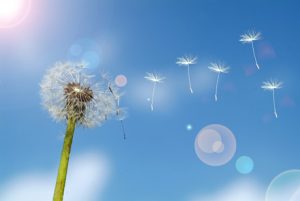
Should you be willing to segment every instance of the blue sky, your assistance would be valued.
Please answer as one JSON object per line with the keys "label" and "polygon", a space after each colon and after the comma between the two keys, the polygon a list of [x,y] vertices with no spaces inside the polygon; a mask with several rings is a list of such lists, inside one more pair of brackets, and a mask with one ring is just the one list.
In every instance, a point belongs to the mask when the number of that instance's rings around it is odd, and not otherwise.
{"label": "blue sky", "polygon": [[[185,201],[194,194],[213,194],[216,190],[224,188],[238,179],[253,179],[266,188],[274,177],[285,170],[300,168],[300,163],[297,159],[300,126],[298,122],[299,106],[299,92],[298,75],[300,71],[298,59],[300,55],[298,48],[300,44],[299,3],[293,0],[287,1],[255,0],[251,1],[195,0],[179,1],[141,0],[82,0],[64,1],[55,0],[39,2],[32,1],[32,9],[27,19],[18,27],[0,30],[0,87],[1,91],[0,108],[0,186],[5,184],[17,176],[31,172],[53,171],[57,168],[65,125],[54,122],[40,104],[39,84],[46,70],[56,62],[77,59],[70,56],[70,47],[80,44],[85,51],[97,52],[99,59],[91,68],[92,72],[99,75],[103,69],[113,76],[124,74],[128,79],[128,85],[124,87],[125,95],[121,103],[128,108],[129,117],[124,121],[128,138],[124,142],[119,121],[109,121],[104,126],[92,129],[77,128],[72,151],[72,157],[88,151],[104,154],[112,163],[112,172],[107,188],[101,193],[102,200]],[[232,160],[224,166],[218,167],[207,166],[198,159],[194,151],[194,140],[200,129],[212,123],[221,124],[231,129],[237,140],[237,151]],[[158,86],[156,108],[152,113],[147,101],[152,85],[144,79],[145,72],[157,72],[166,77],[165,83]],[[240,34],[253,29],[262,32],[263,39],[255,43],[261,70],[257,70],[254,64],[250,45],[244,45],[239,42]],[[222,76],[220,82],[220,100],[216,103],[213,98],[216,75],[208,70],[207,66],[213,61],[222,61],[231,67],[230,73]],[[284,81],[284,87],[276,92],[279,119],[275,119],[272,112],[272,94],[261,89],[261,82],[273,78]],[[196,94],[191,95],[188,90],[186,69],[176,65],[176,58],[188,54],[198,56],[198,64],[191,66],[191,75]],[[235,168],[235,161],[242,155],[250,156],[254,161],[255,167],[252,173],[246,176],[238,173]],[[185,129],[188,123],[194,127],[190,132]]]}

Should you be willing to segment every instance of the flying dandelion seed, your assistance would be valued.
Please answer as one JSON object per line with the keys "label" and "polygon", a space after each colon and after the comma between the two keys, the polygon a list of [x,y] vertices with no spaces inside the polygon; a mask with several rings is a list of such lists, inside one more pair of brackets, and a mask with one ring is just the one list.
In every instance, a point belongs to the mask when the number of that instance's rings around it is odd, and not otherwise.
{"label": "flying dandelion seed", "polygon": [[226,74],[224,73],[229,73],[229,69],[231,68],[225,66],[221,64],[213,63],[212,62],[208,68],[212,71],[216,73],[217,73],[217,79],[215,89],[215,101],[219,100],[218,99],[218,88],[220,75],[221,73]]}
{"label": "flying dandelion seed", "polygon": [[111,83],[108,74],[103,73],[105,74],[102,74],[102,78],[107,81],[107,84],[109,92],[112,94],[115,99],[116,105],[117,105],[116,116],[117,120],[119,120],[120,121],[123,133],[123,137],[125,141],[126,137],[127,139],[126,135],[124,123],[124,119],[126,118],[127,114],[126,110],[125,109],[120,107],[120,102],[121,96],[125,95],[124,94],[119,92],[119,88],[116,85],[116,84]]}
{"label": "flying dandelion seed", "polygon": [[150,98],[151,102],[151,104],[150,104],[152,112],[154,109],[154,99],[156,87],[157,83],[162,83],[164,79],[167,79],[164,77],[162,77],[156,74],[152,73],[147,73],[147,77],[146,75],[144,78],[154,83],[152,93],[151,100]]}
{"label": "flying dandelion seed", "polygon": [[116,115],[118,112],[118,106],[115,100],[115,96],[105,90],[103,90],[100,84],[93,81],[94,76],[85,73],[86,65],[79,63],[57,63],[53,68],[49,69],[40,84],[41,88],[42,104],[48,111],[53,118],[58,121],[63,121],[67,122],[67,128],[65,136],[57,178],[54,194],[53,201],[62,201],[64,192],[64,191],[70,154],[74,133],[76,125],[81,125],[87,127],[94,127],[102,124],[109,118]]}
{"label": "flying dandelion seed", "polygon": [[275,94],[275,90],[278,89],[282,88],[283,83],[281,82],[270,80],[272,81],[267,81],[262,84],[261,88],[265,90],[272,91],[273,103],[273,109],[275,117],[278,118],[277,109],[276,110]]}
{"label": "flying dandelion seed", "polygon": [[190,92],[193,93],[192,84],[191,85],[190,69],[190,65],[196,64],[197,62],[197,57],[191,57],[186,56],[182,57],[179,57],[177,60],[176,64],[180,66],[187,66],[188,72],[188,79]]}
{"label": "flying dandelion seed", "polygon": [[250,32],[249,32],[245,34],[241,35],[240,43],[241,42],[245,44],[250,43],[251,43],[252,48],[253,56],[255,60],[256,67],[259,69],[260,69],[260,67],[257,61],[254,45],[254,41],[260,40],[261,38],[261,33],[259,32],[252,31]]}

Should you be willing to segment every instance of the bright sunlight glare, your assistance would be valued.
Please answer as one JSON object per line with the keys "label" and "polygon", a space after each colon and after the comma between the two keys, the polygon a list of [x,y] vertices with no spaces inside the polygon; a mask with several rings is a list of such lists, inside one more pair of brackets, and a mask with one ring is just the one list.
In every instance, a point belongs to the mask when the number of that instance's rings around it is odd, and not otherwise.
{"label": "bright sunlight glare", "polygon": [[30,5],[30,1],[32,0],[0,0],[0,28],[6,28],[14,26],[22,22],[28,13]]}

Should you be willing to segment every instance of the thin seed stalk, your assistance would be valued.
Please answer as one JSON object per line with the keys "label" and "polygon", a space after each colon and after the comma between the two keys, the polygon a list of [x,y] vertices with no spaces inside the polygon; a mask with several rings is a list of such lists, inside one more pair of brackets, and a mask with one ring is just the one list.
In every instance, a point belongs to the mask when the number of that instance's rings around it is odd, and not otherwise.
{"label": "thin seed stalk", "polygon": [[272,92],[273,96],[273,109],[275,117],[278,118],[277,109],[276,110],[275,96],[275,91],[273,88]]}
{"label": "thin seed stalk", "polygon": [[151,103],[151,111],[155,110],[154,109],[154,98],[156,86],[156,82],[154,82],[153,89],[152,90]]}
{"label": "thin seed stalk", "polygon": [[220,75],[220,73],[219,71],[217,78],[215,89],[215,101],[219,100],[218,99],[218,87]]}
{"label": "thin seed stalk", "polygon": [[189,88],[191,93],[193,93],[192,84],[191,83],[190,70],[190,66],[189,65],[187,66],[188,70],[188,74]]}
{"label": "thin seed stalk", "polygon": [[73,118],[69,118],[67,125],[63,147],[61,154],[61,158],[57,176],[56,184],[53,199],[53,201],[63,201],[64,192],[67,174],[68,167],[71,149],[74,134],[76,123],[76,122]]}
{"label": "thin seed stalk", "polygon": [[260,69],[260,67],[257,61],[256,55],[254,47],[254,45],[253,41],[251,42],[253,55],[254,56],[255,62],[257,68]]}

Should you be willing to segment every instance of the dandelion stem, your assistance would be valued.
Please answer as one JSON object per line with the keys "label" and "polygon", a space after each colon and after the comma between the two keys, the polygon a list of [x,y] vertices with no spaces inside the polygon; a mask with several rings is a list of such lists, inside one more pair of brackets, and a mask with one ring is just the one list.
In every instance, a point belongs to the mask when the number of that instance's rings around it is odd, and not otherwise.
{"label": "dandelion stem", "polygon": [[215,91],[215,101],[219,100],[218,99],[218,85],[219,81],[220,73],[218,73],[216,84]]}
{"label": "dandelion stem", "polygon": [[278,116],[276,108],[275,95],[275,91],[273,88],[272,92],[273,96],[273,104],[274,114],[277,119],[278,117]]}
{"label": "dandelion stem", "polygon": [[75,129],[76,122],[73,118],[69,118],[65,135],[64,143],[63,148],[61,154],[61,158],[59,167],[58,172],[56,184],[53,199],[53,201],[63,201],[63,198],[66,180],[67,174],[68,166],[70,155],[73,138]]}
{"label": "dandelion stem", "polygon": [[193,93],[193,90],[191,84],[190,71],[190,66],[189,65],[187,66],[188,70],[188,78],[189,84],[190,92]]}
{"label": "dandelion stem", "polygon": [[151,109],[153,112],[154,108],[154,98],[156,86],[156,82],[154,82],[152,93],[151,102]]}
{"label": "dandelion stem", "polygon": [[254,56],[255,62],[257,68],[260,69],[260,67],[257,61],[255,50],[254,46],[254,42],[253,41],[251,42],[253,55]]}

